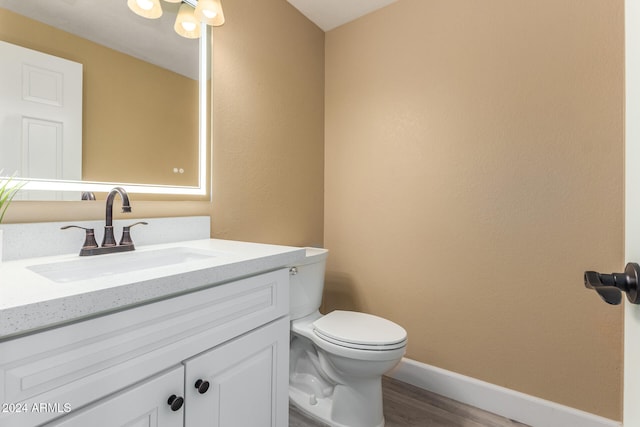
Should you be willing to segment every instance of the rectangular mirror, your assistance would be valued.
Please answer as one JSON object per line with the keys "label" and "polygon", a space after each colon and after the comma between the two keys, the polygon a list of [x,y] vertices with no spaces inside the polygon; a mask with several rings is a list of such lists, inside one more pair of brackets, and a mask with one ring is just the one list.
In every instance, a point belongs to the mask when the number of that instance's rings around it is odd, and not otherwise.
{"label": "rectangular mirror", "polygon": [[[134,193],[167,194],[186,196],[203,196],[207,194],[208,89],[210,82],[210,28],[203,25],[201,39],[185,39],[174,32],[173,27],[179,4],[163,2],[163,16],[155,21],[141,18],[129,10],[125,1],[76,0],[72,2],[61,0],[0,0],[0,40],[16,47],[77,63],[81,69],[81,149],[69,149],[82,162],[74,173],[82,179],[56,172],[61,169],[48,163],[43,166],[37,154],[44,151],[47,163],[60,151],[62,163],[70,163],[74,155],[65,154],[60,148],[51,148],[41,141],[57,141],[57,134],[73,134],[71,124],[79,119],[64,120],[45,112],[59,110],[59,105],[44,105],[44,115],[15,110],[11,120],[0,120],[0,166],[6,176],[12,175],[27,180],[25,199],[78,200],[80,192],[104,192],[119,184]],[[20,103],[34,105],[33,99],[25,99],[20,89]],[[6,102],[0,98],[0,119]],[[15,73],[23,75],[25,67],[20,65]],[[38,167],[30,167],[25,158]],[[5,130],[12,121],[13,129]],[[46,76],[40,80],[56,80]]]}

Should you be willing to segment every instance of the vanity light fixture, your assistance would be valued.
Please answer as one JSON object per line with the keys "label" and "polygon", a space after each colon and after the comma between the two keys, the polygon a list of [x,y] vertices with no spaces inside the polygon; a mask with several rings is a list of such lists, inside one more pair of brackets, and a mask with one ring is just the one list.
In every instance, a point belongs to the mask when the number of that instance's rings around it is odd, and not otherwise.
{"label": "vanity light fixture", "polygon": [[195,39],[200,37],[200,23],[194,14],[194,8],[186,3],[181,3],[179,10],[174,26],[176,33],[183,37],[188,38]]}
{"label": "vanity light fixture", "polygon": [[221,0],[198,0],[195,10],[195,16],[202,22],[208,25],[213,26],[221,26],[225,21],[223,12],[221,4]]}
{"label": "vanity light fixture", "polygon": [[162,9],[159,0],[128,0],[127,3],[128,7],[135,13],[145,18],[152,19],[156,19],[162,16]]}
{"label": "vanity light fixture", "polygon": [[[181,36],[194,39],[200,37],[200,23],[212,26],[219,26],[223,25],[225,21],[224,14],[222,9],[221,0],[163,0],[170,3],[181,3],[177,17],[174,26],[174,30]],[[162,14],[162,8],[159,0],[127,0],[128,7],[134,12],[140,16],[151,19],[159,18]]]}

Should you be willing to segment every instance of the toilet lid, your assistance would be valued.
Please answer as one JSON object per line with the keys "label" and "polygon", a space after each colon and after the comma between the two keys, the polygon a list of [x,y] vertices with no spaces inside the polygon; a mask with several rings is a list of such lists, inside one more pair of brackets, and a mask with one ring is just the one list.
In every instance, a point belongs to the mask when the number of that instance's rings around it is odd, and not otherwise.
{"label": "toilet lid", "polygon": [[354,348],[367,349],[389,349],[402,347],[405,343],[407,334],[404,328],[384,318],[364,313],[345,311],[334,311],[313,322],[314,331],[319,337],[336,344]]}

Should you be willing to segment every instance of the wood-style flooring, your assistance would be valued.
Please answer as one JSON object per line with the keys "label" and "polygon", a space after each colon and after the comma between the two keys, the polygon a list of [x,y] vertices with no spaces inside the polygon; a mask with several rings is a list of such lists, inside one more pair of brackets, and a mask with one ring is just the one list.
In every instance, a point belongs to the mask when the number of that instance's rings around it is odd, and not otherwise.
{"label": "wood-style flooring", "polygon": [[[458,402],[388,377],[383,377],[383,394],[385,421],[385,427],[528,427],[523,424]],[[325,425],[317,422],[306,417],[295,408],[290,405],[290,427],[325,427]]]}

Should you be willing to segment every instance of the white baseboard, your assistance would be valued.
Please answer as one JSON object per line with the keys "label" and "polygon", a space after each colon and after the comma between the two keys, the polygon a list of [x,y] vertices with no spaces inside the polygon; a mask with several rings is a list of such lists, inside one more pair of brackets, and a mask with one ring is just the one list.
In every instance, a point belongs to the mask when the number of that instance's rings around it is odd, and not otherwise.
{"label": "white baseboard", "polygon": [[391,377],[438,394],[510,419],[535,427],[621,427],[622,423],[569,407],[459,374],[409,359],[403,358],[399,365],[386,375]]}

